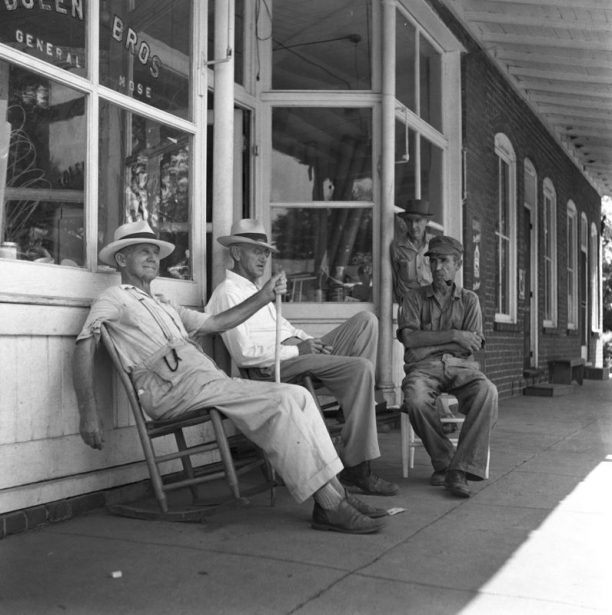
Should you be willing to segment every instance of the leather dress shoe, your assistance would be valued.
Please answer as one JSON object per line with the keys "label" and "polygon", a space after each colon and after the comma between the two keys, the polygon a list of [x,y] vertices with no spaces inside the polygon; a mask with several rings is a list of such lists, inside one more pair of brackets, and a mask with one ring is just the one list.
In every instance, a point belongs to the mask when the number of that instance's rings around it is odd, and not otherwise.
{"label": "leather dress shoe", "polygon": [[346,498],[349,504],[355,508],[358,512],[364,515],[373,519],[383,517],[388,515],[387,509],[383,509],[372,506],[367,503],[360,500],[349,492],[346,492]]}
{"label": "leather dress shoe", "polygon": [[433,472],[430,478],[430,485],[440,487],[445,485],[445,481],[447,470],[445,469],[443,470],[437,470]]}
{"label": "leather dress shoe", "polygon": [[392,496],[397,494],[400,487],[396,484],[385,480],[369,470],[369,464],[364,463],[356,466],[345,468],[338,476],[340,481],[348,491],[355,492],[359,492],[370,495],[385,496]]}
{"label": "leather dress shoe", "polygon": [[449,470],[446,474],[445,483],[445,487],[454,495],[465,498],[469,498],[471,494],[468,486],[465,472],[457,470]]}
{"label": "leather dress shoe", "polygon": [[337,509],[333,510],[325,509],[315,502],[312,517],[311,528],[319,530],[323,530],[354,534],[368,534],[377,532],[383,527],[384,523],[381,519],[372,519],[360,513],[345,499],[340,504]]}

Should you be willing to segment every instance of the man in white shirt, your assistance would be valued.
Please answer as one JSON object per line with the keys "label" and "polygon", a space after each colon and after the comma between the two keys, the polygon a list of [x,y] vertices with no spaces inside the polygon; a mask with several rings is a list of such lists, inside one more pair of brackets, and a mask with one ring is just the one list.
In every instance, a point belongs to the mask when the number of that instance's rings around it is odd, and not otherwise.
{"label": "man in white shirt", "polygon": [[[321,380],[336,398],[344,411],[345,421],[342,431],[342,446],[341,456],[345,468],[338,477],[347,488],[373,495],[395,495],[400,488],[371,472],[370,461],[380,456],[375,411],[375,365],[378,341],[378,322],[376,316],[368,312],[361,312],[320,338],[314,338],[282,317],[280,356],[282,381],[290,381],[302,374],[308,373]],[[217,314],[238,305],[259,291],[268,258],[275,249],[268,241],[264,226],[256,219],[243,219],[233,224],[230,236],[219,237],[217,241],[229,248],[234,268],[226,272],[226,278],[214,291],[206,308],[207,313]],[[274,379],[277,313],[272,304],[267,304],[241,324],[223,333],[222,337],[234,362],[241,368],[248,368],[262,379]]]}

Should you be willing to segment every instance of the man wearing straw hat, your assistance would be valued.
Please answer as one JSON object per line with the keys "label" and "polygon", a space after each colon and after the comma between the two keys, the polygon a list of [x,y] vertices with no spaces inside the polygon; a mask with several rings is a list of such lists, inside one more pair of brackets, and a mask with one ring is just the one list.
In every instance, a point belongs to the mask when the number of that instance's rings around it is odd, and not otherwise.
{"label": "man wearing straw hat", "polygon": [[214,406],[232,421],[243,434],[263,449],[295,499],[300,503],[313,495],[315,503],[311,525],[316,529],[362,534],[379,531],[385,511],[372,507],[345,492],[335,476],[343,468],[312,397],[302,387],[229,378],[189,337],[223,331],[238,324],[271,301],[276,294],[286,292],[286,281],[282,275],[275,276],[249,299],[232,309],[214,316],[181,307],[156,297],[150,286],[158,274],[160,261],[174,251],[174,244],[159,240],[144,220],[121,225],[115,233],[114,240],[100,251],[100,261],[119,269],[122,284],[105,290],[93,304],[77,341],[74,355],[73,374],[80,416],[80,432],[84,441],[95,450],[103,447],[103,428],[94,393],[94,353],[100,338],[100,324],[105,324],[121,358],[124,368],[130,373],[145,412],[153,419],[171,418],[201,407]]}
{"label": "man wearing straw hat", "polygon": [[[375,365],[378,341],[378,320],[370,312],[361,312],[319,339],[311,336],[294,326],[277,312],[271,304],[267,304],[240,325],[224,332],[222,337],[234,362],[241,368],[249,368],[256,378],[269,379],[274,377],[276,354],[280,359],[280,379],[288,382],[306,372],[321,380],[336,398],[344,411],[345,421],[342,431],[342,458],[345,468],[338,478],[349,489],[372,495],[391,496],[398,492],[399,486],[383,479],[370,470],[370,460],[380,457],[375,412]],[[278,250],[269,243],[263,223],[255,219],[244,219],[233,223],[230,235],[219,237],[217,241],[229,248],[234,268],[226,272],[226,278],[214,291],[206,307],[207,312],[218,314],[238,305],[258,292],[270,253]],[[275,344],[277,326],[280,330],[280,345]]]}

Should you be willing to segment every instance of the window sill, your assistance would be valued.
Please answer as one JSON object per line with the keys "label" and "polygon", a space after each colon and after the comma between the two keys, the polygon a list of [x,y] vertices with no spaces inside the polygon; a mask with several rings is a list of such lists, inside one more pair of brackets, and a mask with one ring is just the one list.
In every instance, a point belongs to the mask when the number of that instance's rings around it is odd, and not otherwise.
{"label": "window sill", "polygon": [[501,322],[494,322],[493,329],[494,331],[507,332],[516,333],[520,331],[519,325],[517,323]]}

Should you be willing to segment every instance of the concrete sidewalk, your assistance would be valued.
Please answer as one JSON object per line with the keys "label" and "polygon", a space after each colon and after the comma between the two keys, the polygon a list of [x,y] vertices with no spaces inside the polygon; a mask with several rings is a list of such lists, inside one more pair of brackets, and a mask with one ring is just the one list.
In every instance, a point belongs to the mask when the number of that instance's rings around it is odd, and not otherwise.
{"label": "concrete sidewalk", "polygon": [[[428,484],[431,468],[423,450],[417,451],[417,464],[409,479],[402,479],[399,431],[380,434],[383,458],[373,465],[383,476],[401,483],[401,494],[392,498],[363,498],[378,505],[406,507],[406,512],[390,517],[386,529],[379,535],[356,536],[314,531],[309,526],[312,503],[297,506],[281,487],[276,506],[271,508],[264,493],[252,499],[250,507],[223,507],[200,525],[136,520],[112,516],[103,510],[0,540],[0,613],[8,615],[45,613],[102,614],[253,614],[257,613],[350,614],[574,615],[612,612],[612,381],[587,381],[564,397],[518,397],[501,403],[499,421],[493,436],[490,481],[472,484],[474,495],[468,500],[456,499]],[[121,571],[120,578],[112,578],[112,571]]]}

